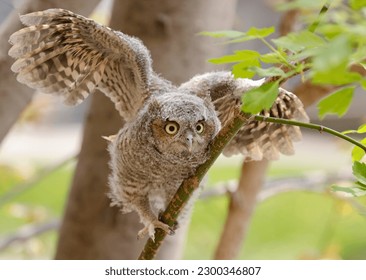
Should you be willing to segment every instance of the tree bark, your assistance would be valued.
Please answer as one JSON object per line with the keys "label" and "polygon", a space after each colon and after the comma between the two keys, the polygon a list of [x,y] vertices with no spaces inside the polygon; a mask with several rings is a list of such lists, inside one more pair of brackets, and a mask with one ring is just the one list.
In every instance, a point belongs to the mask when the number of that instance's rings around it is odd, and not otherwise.
{"label": "tree bark", "polygon": [[81,1],[83,0],[51,0],[47,1],[37,0],[27,0],[18,10],[14,10],[0,26],[0,49],[0,76],[2,80],[0,92],[0,144],[6,135],[11,127],[17,120],[19,116],[32,99],[33,94],[33,90],[21,84],[16,81],[15,74],[9,70],[14,60],[6,54],[11,46],[8,42],[10,35],[23,27],[19,19],[19,14],[25,14],[35,11],[58,7],[71,10],[77,13],[88,16],[93,11],[94,7],[98,4],[99,0]]}
{"label": "tree bark", "polygon": [[[144,244],[144,240],[136,241],[136,234],[142,226],[135,214],[121,215],[117,208],[109,208],[109,202],[105,194],[108,190],[107,186],[108,168],[108,156],[105,143],[100,136],[116,133],[122,125],[122,121],[115,111],[110,101],[100,94],[95,94],[85,125],[82,147],[65,214],[58,244],[56,259],[136,259]],[[207,38],[195,36],[198,32],[209,29],[214,30],[231,28],[234,19],[235,1],[205,0],[159,0],[154,1],[142,0],[127,0],[123,1],[115,1],[110,27],[141,38],[153,55],[155,71],[176,83],[181,83],[195,74],[205,72],[212,67],[205,61],[211,57],[219,55],[217,45],[210,44]],[[179,229],[176,237],[168,238],[158,257],[162,259],[180,259],[184,242],[185,229]]]}

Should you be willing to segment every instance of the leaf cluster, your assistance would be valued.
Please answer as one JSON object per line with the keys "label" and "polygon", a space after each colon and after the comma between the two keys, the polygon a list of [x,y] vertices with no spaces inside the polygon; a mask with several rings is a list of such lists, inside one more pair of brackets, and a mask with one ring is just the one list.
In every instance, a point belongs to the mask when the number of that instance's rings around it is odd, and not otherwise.
{"label": "leaf cluster", "polygon": [[[302,27],[298,30],[276,38],[271,37],[276,31],[273,26],[262,28],[251,27],[247,32],[232,30],[212,32],[204,32],[200,34],[220,39],[226,44],[241,43],[252,40],[258,40],[268,47],[268,52],[263,54],[253,50],[237,50],[232,54],[210,59],[211,64],[231,64],[233,75],[237,78],[248,78],[259,77],[266,78],[266,82],[261,87],[253,89],[243,94],[243,111],[252,114],[259,114],[262,110],[270,108],[277,97],[280,84],[290,78],[299,75],[303,81],[309,81],[313,84],[330,86],[335,90],[317,103],[319,119],[332,114],[342,117],[347,113],[353,100],[355,89],[360,88],[366,91],[366,0],[292,0],[282,4],[277,8],[282,11],[297,10],[300,15],[299,22]],[[355,194],[362,190],[366,195],[366,165],[360,161],[365,155],[365,150],[359,147],[366,144],[366,138],[364,138],[352,150],[353,172],[357,180],[353,188],[345,188],[333,185],[334,190],[341,190]],[[366,133],[366,123],[355,130],[343,131],[343,135],[352,133],[361,134]]]}
{"label": "leaf cluster", "polygon": [[[347,112],[352,101],[355,88],[360,87],[366,90],[366,78],[362,75],[355,68],[363,70],[366,66],[366,0],[349,0],[346,4],[342,1],[296,0],[279,6],[280,10],[298,9],[301,13],[302,29],[276,38],[268,39],[275,31],[274,27],[257,28],[253,27],[245,32],[231,30],[212,32],[202,32],[203,35],[224,39],[224,43],[239,43],[257,39],[267,46],[269,51],[263,54],[253,50],[237,50],[232,54],[210,59],[210,63],[221,64],[231,64],[234,76],[242,78],[265,77],[263,78],[278,77],[279,84],[292,76],[300,75],[304,81],[309,80],[314,84],[331,85],[336,88],[334,92],[319,102],[318,106],[320,119],[329,114],[335,114],[341,117]],[[272,105],[278,93],[275,82],[271,84],[266,84],[245,94],[243,110],[248,113],[256,114]]]}

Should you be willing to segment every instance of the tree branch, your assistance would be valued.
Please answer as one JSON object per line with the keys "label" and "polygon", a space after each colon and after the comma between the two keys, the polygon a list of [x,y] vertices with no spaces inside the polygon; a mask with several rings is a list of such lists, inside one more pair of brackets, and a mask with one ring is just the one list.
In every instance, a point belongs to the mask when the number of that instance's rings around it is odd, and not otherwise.
{"label": "tree branch", "polygon": [[18,184],[11,188],[11,190],[4,194],[5,195],[0,196],[0,206],[1,206],[8,202],[17,196],[21,194],[35,186],[42,180],[49,175],[62,168],[68,164],[75,161],[79,155],[75,155],[71,157],[61,161],[49,167],[47,167],[38,172],[35,176],[23,183]]}
{"label": "tree branch", "polygon": [[28,225],[23,227],[15,233],[11,235],[0,240],[0,251],[2,251],[9,247],[11,245],[16,242],[23,242],[35,236],[37,236],[48,231],[52,230],[56,230],[58,229],[60,225],[60,220],[56,219],[43,224],[32,225]]}
{"label": "tree branch", "polygon": [[259,115],[257,115],[253,118],[258,121],[262,121],[281,124],[296,126],[308,128],[312,129],[317,130],[320,132],[325,132],[333,135],[337,137],[345,140],[359,147],[365,151],[366,153],[366,146],[354,139],[348,136],[330,128],[321,125],[310,123],[306,123],[293,120],[284,119],[271,117],[267,117]]}

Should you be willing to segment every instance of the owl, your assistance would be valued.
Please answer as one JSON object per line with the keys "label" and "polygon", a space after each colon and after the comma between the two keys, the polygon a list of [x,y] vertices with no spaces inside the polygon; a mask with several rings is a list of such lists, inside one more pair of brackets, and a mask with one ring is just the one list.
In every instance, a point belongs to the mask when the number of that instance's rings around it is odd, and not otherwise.
{"label": "owl", "polygon": [[[183,180],[194,174],[197,167],[208,159],[211,142],[221,129],[230,120],[241,105],[241,97],[246,91],[261,85],[262,81],[255,81],[248,79],[235,79],[230,72],[213,72],[196,76],[187,82],[177,86],[166,80],[153,71],[150,53],[140,40],[96,23],[92,20],[63,9],[51,9],[19,16],[22,23],[27,26],[11,35],[9,42],[13,45],[8,54],[16,59],[10,70],[16,73],[19,82],[39,91],[62,96],[66,104],[73,105],[80,103],[97,88],[114,103],[116,109],[126,122],[116,135],[108,137],[111,173],[109,179],[111,204],[120,207],[123,213],[137,212],[144,227],[138,233],[138,238],[147,235],[154,239],[155,228],[160,228],[170,234],[174,230],[159,220],[159,212],[164,210]],[[301,139],[301,131],[296,127],[248,120],[235,137],[224,149],[224,155],[242,154],[246,160],[277,159],[280,153],[288,155],[294,152],[292,142]],[[270,116],[306,121],[308,118],[299,99],[293,94],[281,88],[273,107],[261,113]]]}

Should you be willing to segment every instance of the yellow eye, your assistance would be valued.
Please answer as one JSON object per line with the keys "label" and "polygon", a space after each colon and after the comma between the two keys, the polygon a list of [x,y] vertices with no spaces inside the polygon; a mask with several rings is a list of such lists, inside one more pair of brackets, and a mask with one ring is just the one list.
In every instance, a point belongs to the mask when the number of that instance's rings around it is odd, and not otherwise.
{"label": "yellow eye", "polygon": [[203,123],[199,123],[196,125],[196,129],[197,133],[201,134],[204,130],[204,124]]}
{"label": "yellow eye", "polygon": [[165,126],[165,130],[168,134],[173,135],[174,135],[178,132],[179,128],[179,125],[175,122],[168,122]]}

